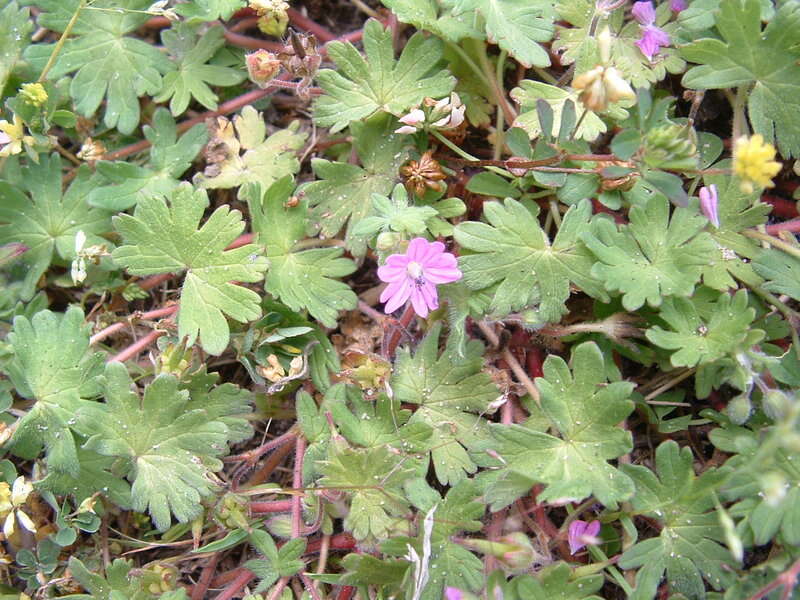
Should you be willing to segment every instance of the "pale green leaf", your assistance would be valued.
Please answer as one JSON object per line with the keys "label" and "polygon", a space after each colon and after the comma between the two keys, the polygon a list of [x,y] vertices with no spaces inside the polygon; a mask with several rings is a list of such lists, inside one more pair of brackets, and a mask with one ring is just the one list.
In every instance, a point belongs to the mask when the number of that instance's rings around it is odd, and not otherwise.
{"label": "pale green leaf", "polygon": [[75,256],[75,237],[79,230],[87,235],[86,245],[112,245],[100,236],[110,230],[110,220],[108,212],[88,206],[85,198],[98,183],[97,177],[92,175],[87,165],[78,169],[76,177],[62,196],[61,173],[61,159],[56,153],[51,156],[41,155],[38,164],[32,163],[22,168],[20,178],[11,185],[5,181],[0,181],[0,243],[20,242],[29,249],[19,258],[28,265],[22,293],[23,299],[30,299],[34,294],[38,280],[53,262],[64,265]]}
{"label": "pale green leaf", "polygon": [[442,43],[437,38],[416,34],[406,43],[398,60],[394,61],[391,29],[385,29],[377,20],[369,20],[365,26],[363,40],[366,58],[361,55],[351,43],[334,41],[327,46],[329,55],[339,70],[323,69],[316,78],[325,93],[316,100],[314,107],[314,119],[321,126],[330,127],[332,131],[338,131],[348,126],[351,122],[365,119],[380,111],[387,112],[397,115],[418,104],[426,97],[441,98],[448,95],[455,85],[455,79],[445,70],[436,68],[442,57]]}
{"label": "pale green leaf", "polygon": [[477,470],[467,451],[475,447],[476,443],[488,437],[488,423],[481,415],[489,410],[489,404],[498,398],[499,392],[489,376],[481,371],[483,345],[473,340],[467,344],[463,356],[457,356],[454,348],[449,348],[440,356],[438,350],[440,325],[436,324],[413,354],[406,348],[399,350],[391,384],[395,398],[402,402],[418,405],[408,424],[424,423],[433,430],[428,445],[439,482],[454,484]]}
{"label": "pale green leaf", "polygon": [[565,303],[569,296],[572,282],[589,295],[603,299],[608,298],[599,281],[589,273],[595,260],[579,238],[579,232],[587,227],[591,214],[591,205],[587,200],[569,208],[552,244],[537,221],[538,206],[507,199],[503,204],[492,202],[483,204],[484,214],[489,223],[463,222],[456,227],[455,238],[460,245],[475,253],[462,255],[459,260],[465,283],[472,289],[478,290],[500,282],[489,310],[503,315],[529,306],[539,293],[538,318],[543,322],[558,322],[566,311]]}
{"label": "pale green leaf", "polygon": [[0,11],[0,46],[3,52],[0,62],[0,92],[4,88],[7,80],[19,59],[22,52],[29,43],[29,35],[33,25],[30,19],[30,12],[28,8],[20,8],[16,0],[10,0]]}
{"label": "pale green leaf", "polygon": [[584,233],[581,237],[598,260],[591,271],[593,275],[603,281],[607,290],[622,293],[622,305],[629,311],[637,310],[646,303],[655,307],[660,306],[663,299],[672,296],[690,296],[701,277],[702,267],[709,265],[709,258],[718,247],[709,234],[703,230],[707,220],[688,209],[675,208],[670,219],[670,204],[665,198],[655,195],[643,206],[633,206],[629,213],[630,223],[619,227],[610,219],[595,219],[590,231]]}
{"label": "pale green leaf", "polygon": [[194,191],[189,184],[184,183],[174,190],[169,203],[160,198],[151,197],[140,200],[133,216],[123,214],[114,218],[114,226],[122,235],[126,244],[114,250],[114,261],[136,275],[185,272],[178,323],[178,335],[191,346],[200,335],[202,346],[207,352],[217,355],[225,351],[229,338],[229,328],[225,315],[241,322],[255,320],[260,314],[260,295],[234,282],[256,282],[262,279],[268,264],[256,245],[248,244],[229,251],[224,249],[242,232],[244,225],[240,213],[224,205],[217,208],[202,227],[197,228],[209,202],[204,190]]}
{"label": "pale green leaf", "polygon": [[[265,189],[280,178],[297,173],[300,167],[297,152],[303,145],[307,137],[305,133],[298,132],[299,122],[292,122],[287,128],[279,130],[267,137],[266,124],[261,114],[248,104],[231,122],[222,116],[217,118],[210,145],[214,147],[214,157],[209,157],[209,164],[203,173],[195,174],[193,182],[200,187],[207,189],[234,188],[249,183],[258,183]],[[224,158],[216,158],[220,153]]]}
{"label": "pale green leaf", "polygon": [[326,326],[335,328],[339,311],[356,308],[357,297],[348,285],[336,279],[351,274],[356,268],[354,262],[342,256],[342,248],[304,248],[296,246],[305,236],[308,209],[306,200],[302,200],[294,207],[285,206],[295,187],[291,177],[286,177],[273,184],[263,195],[260,189],[253,190],[247,197],[254,231],[265,248],[270,267],[266,276],[265,289],[295,311],[306,309]]}
{"label": "pale green leaf", "polygon": [[[143,40],[125,35],[137,29],[148,19],[148,14],[141,14],[152,4],[152,0],[129,0],[126,5],[127,10],[117,10],[119,4],[114,0],[97,0],[81,11],[72,31],[73,37],[67,40],[48,76],[52,81],[68,74],[75,73],[69,89],[77,111],[87,117],[93,116],[105,98],[104,124],[108,127],[115,127],[122,133],[132,133],[140,121],[139,96],[158,94],[162,86],[162,75],[172,68],[172,62],[153,45]],[[34,0],[34,4],[44,11],[38,18],[39,25],[59,32],[63,32],[82,0]],[[38,69],[43,68],[54,48],[54,44],[36,44],[28,48],[25,55]]]}
{"label": "pale green leaf", "polygon": [[210,86],[232,86],[246,79],[244,71],[220,65],[206,64],[225,43],[224,30],[221,26],[215,26],[209,29],[198,38],[191,27],[178,24],[161,32],[162,41],[176,63],[176,68],[165,75],[161,92],[153,100],[160,103],[170,98],[170,110],[175,117],[185,112],[193,98],[208,110],[217,109],[217,96]]}

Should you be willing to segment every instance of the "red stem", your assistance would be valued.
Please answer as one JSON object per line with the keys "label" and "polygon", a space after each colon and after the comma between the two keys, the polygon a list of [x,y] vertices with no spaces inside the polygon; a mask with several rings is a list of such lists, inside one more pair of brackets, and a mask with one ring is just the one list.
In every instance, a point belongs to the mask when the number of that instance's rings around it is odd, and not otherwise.
{"label": "red stem", "polygon": [[246,569],[242,569],[242,571],[214,600],[229,600],[236,596],[249,582],[255,578],[255,575],[250,571]]}
{"label": "red stem", "polygon": [[251,514],[267,514],[272,513],[287,512],[292,509],[292,500],[284,500],[280,501],[259,501],[250,503],[249,507]]}
{"label": "red stem", "polygon": [[[298,435],[295,444],[295,459],[293,475],[293,486],[295,490],[300,490],[303,485],[303,468],[306,443],[304,436]],[[300,537],[302,528],[302,504],[303,496],[299,494],[291,498],[292,518],[291,526],[292,530],[292,538],[296,538]]]}
{"label": "red stem", "polygon": [[336,597],[336,600],[351,600],[356,591],[356,588],[351,586],[343,586]]}
{"label": "red stem", "polygon": [[164,331],[155,330],[150,332],[142,338],[129,346],[116,355],[108,359],[107,362],[115,362],[113,361],[124,362],[138,355],[141,351],[157,339],[167,333]]}
{"label": "red stem", "polygon": [[337,37],[326,28],[320,25],[293,8],[289,8],[287,13],[291,22],[298,27],[314,35],[319,40],[324,43],[334,40]]}
{"label": "red stem", "polygon": [[282,43],[259,39],[227,30],[224,35],[225,39],[232,45],[247,49],[254,50],[265,49],[275,53],[283,51],[285,47]]}
{"label": "red stem", "polygon": [[203,600],[208,590],[216,568],[221,556],[218,552],[210,557],[209,561],[202,570],[200,577],[197,583],[194,587],[191,594],[191,600]]}
{"label": "red stem", "polygon": [[[174,314],[178,309],[178,304],[165,307],[142,313],[132,315],[132,318],[138,320],[162,318]],[[125,320],[113,324],[101,330],[90,338],[90,346],[125,328],[130,324],[130,320]]]}
{"label": "red stem", "polygon": [[782,231],[786,231],[794,233],[800,232],[800,219],[793,219],[791,220],[766,226],[766,232],[771,235],[774,235]]}

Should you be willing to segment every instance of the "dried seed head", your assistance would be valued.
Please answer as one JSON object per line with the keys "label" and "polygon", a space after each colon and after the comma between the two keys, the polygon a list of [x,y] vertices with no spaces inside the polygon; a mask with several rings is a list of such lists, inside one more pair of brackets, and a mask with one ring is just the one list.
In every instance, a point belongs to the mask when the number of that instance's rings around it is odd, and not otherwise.
{"label": "dried seed head", "polygon": [[406,185],[407,189],[415,194],[419,197],[423,196],[427,188],[439,191],[441,191],[444,185],[442,182],[447,176],[442,172],[440,163],[432,158],[432,151],[430,150],[424,153],[418,161],[412,160],[407,163],[400,169],[400,173],[406,178]]}

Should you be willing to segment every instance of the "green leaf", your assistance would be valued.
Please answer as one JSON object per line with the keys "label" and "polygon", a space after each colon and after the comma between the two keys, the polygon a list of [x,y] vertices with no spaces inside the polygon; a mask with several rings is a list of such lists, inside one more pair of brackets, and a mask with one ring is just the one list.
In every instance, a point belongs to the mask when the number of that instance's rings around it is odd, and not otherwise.
{"label": "green leaf", "polygon": [[761,250],[753,265],[757,274],[768,280],[763,286],[765,290],[787,295],[795,299],[800,299],[800,259],[794,256],[775,249]]}
{"label": "green leaf", "polygon": [[426,221],[437,216],[437,212],[435,208],[428,206],[413,206],[409,204],[407,191],[403,185],[397,184],[392,192],[391,198],[378,194],[372,194],[373,211],[376,215],[362,220],[354,227],[353,234],[361,236],[371,236],[382,231],[394,231],[408,234],[411,237],[425,233],[427,229]]}
{"label": "green leaf", "polygon": [[442,57],[442,42],[436,38],[417,33],[406,43],[399,58],[395,63],[391,30],[383,28],[380,22],[370,19],[365,26],[363,41],[366,58],[362,57],[351,43],[334,41],[327,46],[328,54],[339,70],[324,69],[319,72],[317,79],[325,94],[319,97],[314,104],[314,120],[321,126],[330,127],[333,132],[345,129],[351,122],[365,119],[380,111],[398,115],[421,102],[425,97],[440,98],[448,95],[455,85],[455,79],[444,69],[436,69]]}
{"label": "green leaf", "polygon": [[433,429],[424,422],[407,423],[412,414],[410,410],[400,408],[400,402],[395,398],[391,398],[381,393],[375,401],[366,401],[359,393],[356,397],[349,396],[349,407],[344,403],[336,403],[330,406],[330,411],[338,428],[349,442],[368,448],[372,447],[387,446],[406,453],[426,452],[430,445],[429,439]]}
{"label": "green leaf", "polygon": [[623,293],[622,303],[626,310],[635,311],[647,303],[651,306],[660,306],[663,299],[672,296],[690,296],[700,278],[702,268],[708,264],[710,255],[715,252],[716,245],[707,232],[702,232],[707,220],[687,209],[675,208],[670,220],[669,202],[655,195],[643,206],[633,206],[629,213],[630,223],[619,227],[609,219],[595,219],[590,231],[584,233],[582,239],[599,260],[592,269],[592,274],[603,281],[607,291]]}
{"label": "green leaf", "polygon": [[[758,267],[751,262],[763,253],[755,241],[740,234],[742,230],[760,225],[766,222],[767,215],[771,209],[770,205],[759,201],[759,195],[742,193],[738,178],[722,175],[714,175],[703,178],[706,185],[716,185],[719,201],[718,205],[719,229],[709,225],[707,229],[718,246],[717,251],[709,256],[709,264],[703,268],[702,275],[704,284],[720,291],[738,287],[738,280],[750,286],[759,286],[764,283],[757,273]],[[725,168],[726,162],[716,165]]]}
{"label": "green leaf", "polygon": [[248,202],[254,231],[265,248],[270,267],[266,276],[265,289],[295,311],[306,309],[327,327],[336,327],[338,311],[356,308],[357,297],[348,285],[335,279],[351,274],[357,268],[352,260],[342,257],[342,248],[312,248],[303,250],[295,246],[305,237],[307,213],[307,200],[302,200],[294,207],[286,207],[294,188],[292,177],[286,177],[273,184],[263,195],[258,188],[249,193]]}
{"label": "green leaf", "polygon": [[105,577],[90,571],[78,557],[71,556],[68,564],[72,577],[90,594],[82,595],[74,595],[69,597],[96,600],[149,600],[154,596],[147,591],[141,579],[141,575],[137,576],[134,572],[132,561],[117,558],[105,568]]}
{"label": "green leaf", "polygon": [[435,0],[382,0],[383,4],[393,12],[401,22],[413,24],[417,29],[429,31],[446,40],[455,43],[466,37],[481,39],[484,33],[476,29],[472,23],[473,19],[469,18],[462,14],[455,16]]}
{"label": "green leaf", "polygon": [[221,47],[225,46],[224,29],[220,26],[214,26],[197,38],[194,29],[187,25],[177,24],[161,33],[162,40],[176,64],[176,70],[168,72],[164,77],[163,87],[160,93],[154,97],[154,102],[163,102],[170,98],[170,110],[175,117],[187,110],[192,97],[208,110],[215,110],[217,106],[217,96],[209,86],[232,86],[244,80],[246,75],[242,70],[207,63]]}
{"label": "green leaf", "polygon": [[154,114],[152,125],[143,126],[144,137],[151,142],[149,161],[143,166],[124,161],[99,161],[96,165],[97,171],[111,182],[107,185],[98,185],[89,191],[87,200],[90,205],[113,211],[122,211],[134,206],[141,198],[168,195],[180,184],[180,178],[191,166],[195,158],[207,141],[207,128],[202,124],[195,125],[178,139],[176,123],[166,108],[158,108]]}
{"label": "green leaf", "polygon": [[719,89],[737,86],[753,86],[748,95],[748,111],[754,130],[769,140],[776,139],[783,153],[788,156],[800,154],[800,124],[796,118],[800,105],[800,71],[798,46],[800,40],[800,6],[792,2],[784,3],[763,31],[761,27],[761,3],[757,0],[732,0],[721,3],[716,18],[716,27],[723,39],[703,38],[682,47],[681,54],[689,61],[700,64],[689,69],[681,80],[684,86],[697,89]]}
{"label": "green leaf", "polygon": [[[140,27],[150,17],[142,12],[152,4],[151,0],[128,0],[124,11],[118,11],[118,2],[111,0],[97,0],[81,11],[72,30],[73,37],[67,40],[48,76],[52,81],[75,72],[70,89],[77,111],[87,117],[93,116],[105,98],[104,124],[110,128],[116,127],[122,133],[132,133],[140,121],[139,96],[157,94],[162,88],[162,75],[172,68],[170,60],[149,42],[125,35]],[[43,10],[38,19],[39,25],[57,32],[63,32],[82,0],[34,0],[34,4]],[[55,44],[38,44],[29,47],[25,55],[37,69],[42,69],[53,51]]]}
{"label": "green leaf", "polygon": [[87,236],[86,245],[111,245],[99,235],[110,230],[109,214],[104,211],[89,207],[86,202],[86,197],[97,183],[97,178],[92,175],[88,166],[81,167],[69,187],[62,195],[61,178],[61,160],[57,154],[39,156],[39,164],[33,163],[22,168],[20,179],[12,184],[0,180],[0,196],[4,197],[0,205],[0,244],[19,242],[29,248],[20,258],[28,267],[21,294],[24,300],[30,299],[34,294],[38,280],[47,270],[53,261],[64,264],[75,257],[75,235],[82,230]]}
{"label": "green leaf", "polygon": [[14,355],[5,368],[19,396],[37,401],[19,421],[11,441],[13,452],[29,460],[36,457],[44,444],[47,452],[48,468],[77,477],[79,472],[79,463],[76,446],[70,427],[74,422],[74,414],[83,403],[99,395],[103,357],[101,353],[92,353],[89,349],[89,326],[84,323],[82,309],[72,306],[64,314],[54,313],[48,310],[40,311],[31,319],[21,316],[15,317],[13,330],[7,337]]}
{"label": "green leaf", "polygon": [[287,541],[279,549],[270,535],[265,530],[255,529],[250,534],[250,542],[264,558],[260,559],[252,559],[246,562],[244,567],[254,573],[260,580],[254,591],[258,593],[268,589],[281,577],[289,577],[296,574],[304,569],[305,564],[302,558],[306,548],[306,540],[302,538],[297,538]]}
{"label": "green leaf", "polygon": [[397,121],[384,115],[362,123],[355,123],[350,127],[355,139],[354,145],[362,166],[341,162],[333,162],[323,159],[313,159],[311,165],[318,180],[301,188],[312,208],[312,218],[325,238],[335,237],[346,224],[345,239],[348,249],[356,256],[363,256],[366,251],[367,237],[356,235],[355,228],[360,221],[373,214],[372,194],[390,195],[398,176],[398,169],[407,157],[408,136],[392,133],[397,127]]}
{"label": "green leaf", "polygon": [[[610,53],[610,64],[619,70],[623,78],[636,87],[649,87],[654,83],[663,79],[667,73],[681,73],[685,67],[685,62],[679,57],[676,48],[662,47],[651,62],[634,43],[641,38],[641,26],[632,19],[626,24],[624,7],[618,7],[609,15],[604,5],[598,5],[592,0],[557,0],[556,9],[559,16],[571,26],[558,27],[552,49],[560,55],[561,63],[565,65],[575,63],[575,74],[581,74],[600,64],[600,54],[597,38],[598,24],[607,23],[612,34]],[[656,8],[657,15],[655,24],[673,36],[678,27],[672,23],[672,13],[668,3],[660,3]]]}
{"label": "green leaf", "polygon": [[399,349],[391,384],[397,401],[418,405],[408,424],[424,423],[432,429],[429,447],[437,477],[442,484],[454,484],[476,471],[477,467],[466,451],[488,437],[488,422],[480,416],[489,410],[489,404],[500,395],[490,376],[481,371],[483,347],[480,342],[474,340],[467,343],[463,356],[458,356],[455,349],[449,346],[440,357],[438,350],[440,327],[437,323],[412,355],[408,348]]}
{"label": "green leaf", "polygon": [[[261,114],[249,104],[233,119],[233,123],[223,117],[218,117],[210,144],[214,149],[214,157],[209,157],[209,164],[203,173],[197,173],[192,181],[201,188],[210,189],[231,188],[241,186],[247,183],[259,183],[264,190],[280,178],[297,173],[300,167],[296,152],[302,147],[308,134],[298,133],[299,121],[292,122],[287,128],[279,130],[266,138],[266,124]],[[221,161],[215,156],[222,156]]]}
{"label": "green leaf", "polygon": [[170,204],[160,198],[150,197],[140,200],[133,216],[123,214],[114,218],[114,224],[127,243],[113,251],[114,261],[135,275],[185,272],[178,323],[178,337],[187,337],[189,346],[200,336],[203,349],[214,355],[222,353],[228,345],[229,327],[224,315],[241,322],[257,319],[260,314],[260,298],[257,293],[233,282],[258,282],[267,268],[266,259],[259,255],[257,246],[251,243],[232,250],[224,250],[245,228],[240,213],[224,205],[217,208],[199,230],[198,225],[209,202],[204,190],[193,191],[191,185],[183,182],[172,194]]}
{"label": "green leaf", "polygon": [[115,462],[113,458],[101,455],[78,447],[76,456],[81,468],[76,476],[69,473],[55,470],[49,470],[44,478],[37,481],[35,485],[37,490],[46,490],[58,495],[73,495],[76,506],[97,492],[101,493],[119,507],[127,509],[131,507],[130,485],[112,472]]}
{"label": "green leaf", "polygon": [[344,528],[360,541],[367,540],[373,541],[386,539],[396,518],[404,516],[409,508],[402,489],[402,484],[415,474],[410,465],[398,462],[397,456],[386,447],[378,447],[366,449],[347,448],[343,441],[339,444],[329,446],[327,460],[318,461],[318,467],[323,476],[319,481],[319,487],[338,489],[351,501],[349,511],[344,519]]}
{"label": "green leaf", "polygon": [[176,4],[174,10],[179,14],[187,19],[189,23],[214,21],[218,19],[223,20],[229,19],[236,10],[243,8],[246,4],[244,0],[193,0],[190,2]]}
{"label": "green leaf", "polygon": [[[606,462],[629,452],[632,447],[631,434],[617,425],[633,411],[633,404],[629,398],[634,384],[627,382],[608,383],[603,355],[595,342],[586,342],[573,349],[571,369],[559,356],[549,355],[544,364],[544,378],[537,378],[536,383],[541,393],[541,409],[559,436],[521,425],[492,425],[492,434],[497,443],[491,445],[502,459],[502,475],[498,480],[499,484],[508,475],[515,485],[527,483],[519,492],[527,491],[537,482],[547,483],[547,488],[537,496],[540,500],[554,502],[579,501],[593,494],[603,504],[613,504],[631,497],[635,489],[630,478]],[[496,511],[500,506],[495,502],[491,507]]]}
{"label": "green leaf", "polygon": [[500,282],[489,310],[502,315],[529,306],[538,293],[540,300],[538,315],[541,322],[558,322],[567,310],[565,304],[570,295],[570,284],[574,283],[590,296],[607,300],[607,296],[600,283],[589,274],[594,260],[589,251],[579,239],[579,232],[587,227],[591,214],[590,202],[586,201],[569,208],[551,244],[537,219],[538,206],[506,199],[504,203],[491,202],[483,204],[484,214],[489,223],[463,222],[456,227],[455,238],[458,244],[476,253],[460,256],[459,263],[466,284],[475,291]]}
{"label": "green leaf", "polygon": [[752,329],[751,324],[755,317],[755,309],[748,306],[747,290],[739,290],[733,297],[723,292],[713,304],[707,304],[692,299],[678,298],[666,299],[661,308],[660,316],[669,326],[671,330],[665,330],[656,325],[646,331],[647,339],[660,347],[678,351],[671,355],[672,366],[693,366],[710,363],[726,356],[733,356],[738,352],[746,350],[764,338],[764,331],[760,329]]}
{"label": "green leaf", "polygon": [[[787,544],[797,545],[800,541],[800,469],[796,464],[796,452],[779,444],[770,454],[758,453],[759,449],[773,440],[764,438],[761,432],[725,423],[723,427],[712,430],[709,437],[716,448],[733,455],[725,464],[725,468],[733,470],[722,488],[725,500],[739,500],[730,510],[731,514],[741,517],[737,530],[751,530],[753,544],[759,546],[769,543],[780,531]],[[778,484],[779,493],[765,494],[765,487],[771,476]],[[768,434],[773,437],[785,435],[781,430],[773,429]]]}
{"label": "green leaf", "polygon": [[536,139],[542,132],[537,107],[537,100],[542,99],[552,108],[554,121],[558,124],[552,132],[553,136],[559,137],[563,109],[568,100],[576,105],[579,114],[585,114],[575,134],[576,138],[591,142],[608,129],[602,119],[595,113],[586,109],[578,98],[578,92],[571,89],[564,89],[541,82],[529,80],[523,80],[511,92],[511,96],[520,106],[520,113],[514,122],[515,126],[524,129],[531,139]]}
{"label": "green leaf", "polygon": [[19,59],[22,52],[29,43],[29,34],[33,27],[30,17],[30,12],[28,8],[20,8],[16,0],[10,0],[0,11],[0,48],[3,48],[3,59],[0,63],[0,92],[1,94],[10,75]]}
{"label": "green leaf", "polygon": [[536,66],[545,67],[551,65],[547,51],[538,42],[547,42],[552,39],[554,31],[553,21],[555,17],[552,0],[456,0],[455,15],[468,11],[475,11],[485,18],[485,29],[489,41],[498,45],[526,67]]}
{"label": "green leaf", "polygon": [[237,437],[219,416],[219,406],[206,395],[190,399],[189,392],[180,389],[178,380],[173,375],[159,375],[146,387],[142,399],[132,388],[132,382],[124,365],[114,362],[106,366],[105,403],[87,403],[78,413],[77,429],[90,438],[83,447],[105,456],[118,458],[121,471],[132,483],[131,493],[132,509],[140,512],[149,511],[156,526],[162,531],[169,527],[172,514],[179,522],[188,522],[202,513],[201,499],[216,490],[211,474],[224,466],[217,457],[226,453],[228,442]]}
{"label": "green leaf", "polygon": [[635,481],[637,493],[631,501],[636,511],[642,511],[661,525],[660,535],[640,542],[626,551],[620,559],[619,566],[625,569],[645,566],[657,584],[665,569],[671,592],[680,593],[693,600],[706,599],[704,579],[715,589],[724,589],[737,565],[728,551],[718,543],[724,539],[714,506],[713,490],[722,480],[722,473],[708,468],[701,477],[696,477],[692,467],[693,457],[690,447],[681,448],[672,440],[661,444],[656,451],[656,465],[658,477],[645,466],[624,464],[620,468]]}
{"label": "green leaf", "polygon": [[530,600],[601,600],[602,596],[594,595],[602,588],[604,581],[602,575],[578,576],[565,562],[559,562],[542,569],[534,576],[524,575],[514,579],[518,597]]}

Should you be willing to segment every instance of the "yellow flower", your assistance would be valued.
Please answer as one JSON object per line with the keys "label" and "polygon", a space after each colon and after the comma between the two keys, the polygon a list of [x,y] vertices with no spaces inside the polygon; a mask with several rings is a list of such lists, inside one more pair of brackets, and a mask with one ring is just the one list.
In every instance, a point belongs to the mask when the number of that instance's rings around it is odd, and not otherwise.
{"label": "yellow flower", "polygon": [[41,83],[26,83],[21,86],[20,93],[25,103],[37,107],[44,105],[48,98],[48,95],[44,87]]}
{"label": "yellow flower", "polygon": [[752,193],[754,189],[754,184],[760,187],[770,187],[774,186],[772,179],[782,168],[782,164],[774,160],[776,153],[775,149],[771,144],[765,143],[761,134],[756,134],[749,138],[743,137],[736,140],[734,150],[733,171],[741,180],[741,190],[746,193]]}
{"label": "yellow flower", "polygon": [[0,157],[5,157],[22,152],[22,144],[33,145],[34,141],[33,137],[24,135],[24,124],[18,115],[14,114],[12,124],[5,120],[0,120]]}

